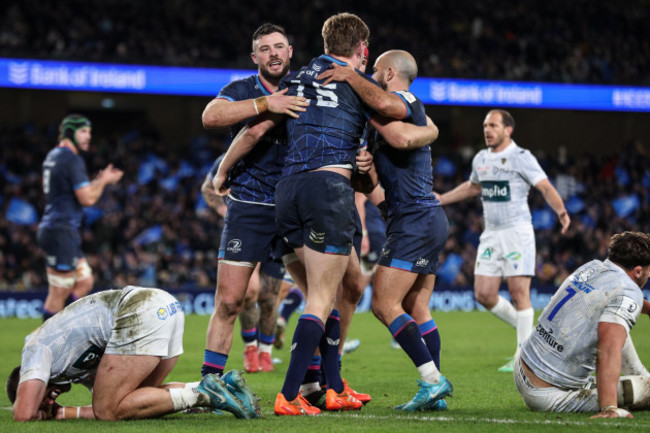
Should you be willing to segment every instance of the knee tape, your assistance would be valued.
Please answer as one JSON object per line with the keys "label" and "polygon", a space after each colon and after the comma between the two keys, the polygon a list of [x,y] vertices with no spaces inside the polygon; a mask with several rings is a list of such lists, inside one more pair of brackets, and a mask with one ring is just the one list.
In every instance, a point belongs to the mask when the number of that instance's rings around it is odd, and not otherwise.
{"label": "knee tape", "polygon": [[74,286],[77,279],[75,275],[67,276],[65,277],[57,275],[51,273],[47,273],[47,280],[49,285],[52,286],[59,287],[67,289],[72,289]]}
{"label": "knee tape", "polygon": [[81,264],[77,266],[76,271],[76,280],[83,280],[91,277],[92,275],[92,269],[89,265],[87,261],[84,260]]}

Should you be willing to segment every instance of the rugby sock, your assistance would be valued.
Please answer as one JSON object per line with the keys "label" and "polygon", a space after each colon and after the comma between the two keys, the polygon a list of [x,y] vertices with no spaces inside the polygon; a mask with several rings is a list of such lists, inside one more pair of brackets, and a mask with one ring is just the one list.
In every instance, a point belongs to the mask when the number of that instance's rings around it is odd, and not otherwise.
{"label": "rugby sock", "polygon": [[200,392],[196,389],[196,385],[192,387],[188,387],[187,384],[184,388],[169,388],[168,390],[173,404],[174,412],[197,406],[210,406],[210,399],[207,395]]}
{"label": "rugby sock", "polygon": [[310,364],[313,355],[325,331],[325,327],[322,321],[316,316],[307,314],[303,314],[299,319],[294,334],[291,347],[291,357],[283,386],[281,392],[288,401],[293,401],[298,395],[300,385]]}
{"label": "rugby sock", "polygon": [[254,327],[246,330],[242,328],[241,333],[242,339],[244,343],[245,347],[253,345],[257,345],[257,336],[258,332],[256,327]]}
{"label": "rugby sock", "polygon": [[419,371],[421,365],[430,363],[435,370],[435,366],[431,355],[425,344],[422,340],[422,336],[418,327],[413,319],[407,314],[402,314],[395,319],[389,326],[390,332],[413,362]]}
{"label": "rugby sock", "polygon": [[285,299],[282,303],[280,315],[287,323],[289,318],[293,313],[300,305],[303,301],[304,297],[301,291],[298,288],[294,287],[290,289],[290,290]]}
{"label": "rugby sock", "polygon": [[490,312],[516,329],[517,327],[517,312],[514,307],[511,303],[501,296],[499,296],[497,304],[490,310]]}
{"label": "rugby sock", "polygon": [[434,363],[439,371],[440,369],[440,357],[441,341],[438,329],[435,322],[432,318],[431,320],[419,325],[419,328],[427,348],[432,357]]}
{"label": "rugby sock", "polygon": [[621,374],[625,376],[629,375],[640,376],[650,376],[650,374],[639,358],[629,334],[622,349],[622,355]]}
{"label": "rugby sock", "polygon": [[211,373],[215,373],[221,376],[225,367],[228,357],[228,355],[212,351],[206,349],[204,352],[204,358],[203,365],[201,371],[202,376],[204,376]]}
{"label": "rugby sock", "polygon": [[325,375],[325,379],[328,387],[339,393],[343,392],[344,386],[340,375],[338,351],[340,340],[340,315],[338,310],[332,310],[325,324],[325,332],[321,339],[319,346],[322,359],[322,364]]}
{"label": "rugby sock", "polygon": [[525,340],[531,335],[533,328],[534,310],[531,308],[523,310],[516,311],[516,320],[517,348],[521,347]]}
{"label": "rugby sock", "polygon": [[303,384],[317,383],[320,388],[320,382],[322,378],[321,371],[321,361],[322,359],[320,355],[313,355],[304,378]]}
{"label": "rugby sock", "polygon": [[43,322],[44,322],[56,314],[56,312],[51,312],[48,310],[44,308],[43,307],[42,314]]}
{"label": "rugby sock", "polygon": [[272,350],[273,344],[275,340],[275,335],[266,335],[262,333],[259,334],[260,339],[260,343],[258,348],[260,353],[261,352],[266,352],[270,354],[272,353]]}

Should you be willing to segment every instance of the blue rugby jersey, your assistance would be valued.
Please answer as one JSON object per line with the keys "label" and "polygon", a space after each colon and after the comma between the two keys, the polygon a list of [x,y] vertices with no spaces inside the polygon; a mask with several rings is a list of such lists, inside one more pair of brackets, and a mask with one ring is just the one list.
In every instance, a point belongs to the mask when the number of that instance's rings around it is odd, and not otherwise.
{"label": "blue rugby jersey", "polygon": [[[406,151],[393,148],[385,140],[374,128],[370,135],[369,149],[372,153],[380,181],[385,190],[386,200],[389,205],[389,216],[394,215],[400,211],[411,206],[423,206],[427,207],[440,206],[440,203],[433,193],[433,171],[431,163],[431,150],[429,145],[416,149]],[[406,91],[394,92],[403,100],[407,107],[407,116],[402,120],[420,126],[426,126],[426,115],[423,103],[411,93]]]}
{"label": "blue rugby jersey", "polygon": [[[235,200],[270,205],[274,205],[275,186],[280,178],[286,147],[286,131],[283,124],[279,124],[264,135],[252,151],[234,166],[229,173],[227,184],[231,189],[230,197]],[[234,81],[223,87],[216,99],[225,99],[234,102],[269,95],[273,92],[266,88],[257,75],[253,75],[247,78]],[[230,127],[230,135],[228,144],[230,144],[237,134],[251,119],[247,119]]]}
{"label": "blue rugby jersey", "polygon": [[[333,82],[323,87],[316,79],[320,73],[330,68],[332,62],[343,66],[347,65],[325,54],[314,59],[306,66],[284,78],[279,88],[289,87],[288,95],[305,96],[310,102],[309,108],[296,119],[292,118],[287,120],[287,128],[288,147],[282,176],[311,170],[330,165],[354,165],[360,139],[369,116],[369,109],[347,83]],[[359,72],[365,78],[374,83],[374,80]]]}
{"label": "blue rugby jersey", "polygon": [[79,228],[82,220],[83,208],[74,191],[90,184],[85,163],[82,157],[65,147],[57,146],[48,153],[42,165],[43,187],[45,198],[45,209],[39,227],[48,228]]}

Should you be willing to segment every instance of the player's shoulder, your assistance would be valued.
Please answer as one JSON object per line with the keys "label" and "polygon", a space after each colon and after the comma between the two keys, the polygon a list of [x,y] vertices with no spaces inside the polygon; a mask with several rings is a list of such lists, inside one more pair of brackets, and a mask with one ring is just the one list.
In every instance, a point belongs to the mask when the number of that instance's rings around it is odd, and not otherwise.
{"label": "player's shoulder", "polygon": [[224,86],[220,91],[217,98],[221,99],[236,100],[238,95],[247,93],[255,89],[257,85],[257,75],[251,75],[251,76],[238,79],[232,81]]}
{"label": "player's shoulder", "polygon": [[394,93],[399,96],[403,99],[410,104],[414,104],[420,101],[419,98],[409,91],[405,90],[398,90],[400,91],[395,91]]}

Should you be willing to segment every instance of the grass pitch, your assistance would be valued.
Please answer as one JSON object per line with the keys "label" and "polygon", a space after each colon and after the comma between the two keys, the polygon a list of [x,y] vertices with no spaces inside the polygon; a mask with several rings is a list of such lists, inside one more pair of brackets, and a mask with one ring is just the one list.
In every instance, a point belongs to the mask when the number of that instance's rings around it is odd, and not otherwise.
{"label": "grass pitch", "polygon": [[[196,415],[176,414],[159,419],[110,423],[84,420],[76,420],[24,423],[13,423],[6,393],[0,394],[0,432],[55,432],[68,433],[92,431],[154,433],[181,431],[185,433],[213,431],[242,432],[309,431],[322,432],[383,431],[498,432],[548,432],[629,431],[650,430],[650,412],[634,412],[635,419],[591,420],[584,414],[561,414],[535,413],[528,410],[516,390],[511,374],[498,373],[497,369],[515,350],[515,331],[487,312],[468,312],[433,313],[442,337],[441,369],[454,385],[454,396],[448,400],[449,411],[407,414],[393,411],[391,407],[409,400],[417,391],[417,371],[403,351],[390,348],[390,334],[369,312],[355,315],[349,338],[359,338],[362,344],[356,351],[344,356],[342,374],[354,389],[372,394],[373,400],[359,412],[327,413],[317,417],[277,417],[273,415],[273,402],[282,385],[289,359],[290,339],[297,317],[291,317],[285,349],[274,351],[273,356],[283,360],[272,373],[245,374],[247,381],[261,398],[263,419],[248,421],[237,420],[231,415],[200,414]],[[199,381],[208,316],[186,316],[184,351],[169,381]],[[0,361],[0,377],[4,383],[11,369],[19,363],[24,336],[40,324],[38,320],[0,319],[0,343],[2,350]],[[650,341],[646,336],[650,327],[650,319],[642,315],[631,335],[642,360],[650,360]],[[91,396],[84,387],[76,385],[71,392],[60,397],[58,401],[66,406],[90,404]],[[243,346],[240,337],[236,336],[226,369],[242,369]]]}

